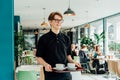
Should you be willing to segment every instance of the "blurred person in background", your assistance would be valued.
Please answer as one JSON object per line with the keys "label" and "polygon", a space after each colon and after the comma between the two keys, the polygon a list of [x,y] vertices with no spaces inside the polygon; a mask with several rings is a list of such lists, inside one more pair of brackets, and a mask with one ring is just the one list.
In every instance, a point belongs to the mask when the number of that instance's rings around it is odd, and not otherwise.
{"label": "blurred person in background", "polygon": [[[94,69],[95,66],[97,69],[97,73],[99,73],[99,69],[102,67],[104,67],[105,71],[108,71],[108,65],[106,61],[104,59],[104,63],[102,64],[100,64],[100,60],[101,60],[103,59],[98,57],[101,56],[102,56],[102,51],[101,53],[100,46],[98,45],[96,45],[95,50],[93,57],[93,63],[92,64]],[[96,66],[97,66],[98,67],[96,67]]]}
{"label": "blurred person in background", "polygon": [[83,67],[89,72],[90,72],[90,68],[89,64],[90,58],[89,59],[87,52],[86,54],[87,50],[87,47],[84,43],[81,47],[80,51],[79,52],[80,62],[82,67]]}
{"label": "blurred person in background", "polygon": [[78,50],[76,45],[75,44],[71,44],[71,47],[72,55],[71,55],[74,60],[74,56],[78,56]]}
{"label": "blurred person in background", "polygon": [[79,50],[80,62],[83,63],[89,61],[90,61],[88,57],[87,50],[88,52],[87,47],[84,43],[81,47],[80,52]]}

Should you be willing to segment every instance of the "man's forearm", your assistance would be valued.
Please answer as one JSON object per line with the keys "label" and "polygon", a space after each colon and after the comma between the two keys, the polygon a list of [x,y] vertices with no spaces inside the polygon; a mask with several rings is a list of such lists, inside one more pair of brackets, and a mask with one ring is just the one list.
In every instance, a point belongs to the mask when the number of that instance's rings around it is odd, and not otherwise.
{"label": "man's forearm", "polygon": [[37,57],[37,59],[38,63],[44,66],[48,64],[43,58],[39,57]]}
{"label": "man's forearm", "polygon": [[68,55],[67,58],[70,63],[74,63],[74,61],[71,56],[72,55]]}
{"label": "man's forearm", "polygon": [[68,55],[67,58],[70,63],[74,63],[77,67],[81,67],[81,64],[77,62],[72,59],[71,55]]}

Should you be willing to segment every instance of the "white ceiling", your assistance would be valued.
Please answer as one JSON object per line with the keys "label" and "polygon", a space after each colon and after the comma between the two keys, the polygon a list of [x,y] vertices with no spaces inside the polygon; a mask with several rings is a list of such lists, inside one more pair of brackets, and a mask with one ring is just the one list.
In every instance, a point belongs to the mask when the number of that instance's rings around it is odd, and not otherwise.
{"label": "white ceiling", "polygon": [[[64,14],[64,23],[62,25],[63,28],[73,27],[79,25],[98,19],[120,12],[120,0],[70,0],[70,6],[72,10],[76,13],[76,16],[65,16]],[[42,23],[44,16],[44,12],[43,8],[46,8],[45,13],[46,22],[47,22],[47,18],[49,14],[53,11],[58,11],[62,13],[63,14],[67,9],[69,4],[69,0],[14,0],[14,14],[20,16],[20,21],[24,29],[25,28],[44,28],[39,25]],[[88,10],[88,14],[87,12]]]}

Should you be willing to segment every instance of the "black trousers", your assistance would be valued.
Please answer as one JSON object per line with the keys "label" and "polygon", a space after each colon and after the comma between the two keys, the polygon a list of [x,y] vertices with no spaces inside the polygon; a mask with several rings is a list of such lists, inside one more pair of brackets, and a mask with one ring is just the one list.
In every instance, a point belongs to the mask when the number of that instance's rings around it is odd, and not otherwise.
{"label": "black trousers", "polygon": [[108,64],[105,60],[105,63],[102,65],[99,64],[99,60],[97,59],[95,59],[92,64],[93,68],[96,66],[97,66],[97,71],[99,71],[99,67],[100,68],[104,66],[106,72],[107,70],[108,72]]}
{"label": "black trousers", "polygon": [[45,72],[47,71],[44,72],[45,76],[45,80],[72,80],[72,78],[71,74],[67,72],[68,73],[61,73],[49,72]]}

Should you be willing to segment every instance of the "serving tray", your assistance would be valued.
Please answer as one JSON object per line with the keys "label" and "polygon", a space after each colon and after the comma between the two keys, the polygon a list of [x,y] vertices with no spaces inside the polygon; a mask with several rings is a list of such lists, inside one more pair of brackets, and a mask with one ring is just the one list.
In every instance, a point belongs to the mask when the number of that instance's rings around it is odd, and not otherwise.
{"label": "serving tray", "polygon": [[53,72],[60,73],[71,72],[75,72],[84,70],[84,68],[80,67],[75,68],[77,69],[71,70],[67,68],[63,70],[59,70],[53,69]]}

